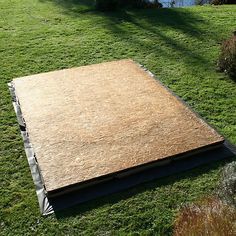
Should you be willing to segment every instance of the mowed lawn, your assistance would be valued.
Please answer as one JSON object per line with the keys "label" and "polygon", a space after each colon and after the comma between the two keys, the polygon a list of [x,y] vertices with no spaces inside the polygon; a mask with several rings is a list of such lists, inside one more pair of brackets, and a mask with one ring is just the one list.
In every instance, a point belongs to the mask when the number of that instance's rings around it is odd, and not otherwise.
{"label": "mowed lawn", "polygon": [[235,159],[233,158],[203,166],[180,174],[144,184],[120,193],[94,200],[58,214],[45,217],[40,215],[36,194],[24,150],[22,141],[7,85],[13,78],[31,74],[125,58],[131,58],[144,65],[155,74],[166,85],[182,98],[231,142],[236,144],[236,83],[223,74],[217,73],[215,69],[221,41],[231,35],[236,28],[236,6],[222,6],[216,7],[210,6],[175,9],[130,10],[113,13],[98,13],[89,5],[92,1],[34,0],[0,0],[0,187],[0,235],[128,235],[171,235],[175,216],[182,204],[194,201],[209,194],[213,194],[220,178],[221,171],[225,164]]}

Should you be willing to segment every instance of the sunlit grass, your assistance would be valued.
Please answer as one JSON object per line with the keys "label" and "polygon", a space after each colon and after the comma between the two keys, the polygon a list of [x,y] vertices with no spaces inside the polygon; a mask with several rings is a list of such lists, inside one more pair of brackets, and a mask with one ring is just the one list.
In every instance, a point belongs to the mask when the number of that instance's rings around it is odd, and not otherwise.
{"label": "sunlit grass", "polygon": [[0,234],[7,235],[38,235],[42,234],[55,235],[106,235],[134,233],[145,235],[168,235],[172,233],[174,216],[182,204],[195,200],[204,195],[212,192],[217,184],[222,167],[226,162],[214,163],[174,176],[142,185],[135,188],[81,205],[73,209],[60,213],[57,217],[53,215],[45,218],[40,216],[37,199],[24,151],[23,145],[7,85],[13,78],[31,74],[125,58],[131,58],[142,64],[155,73],[158,78],[187,102],[221,133],[232,142],[236,144],[236,84],[224,75],[215,71],[221,41],[229,36],[235,29],[236,6],[204,7],[194,7],[179,9],[168,9],[125,11],[112,13],[99,13],[94,11],[86,1],[80,4],[76,1],[51,0],[0,0],[0,183]]}

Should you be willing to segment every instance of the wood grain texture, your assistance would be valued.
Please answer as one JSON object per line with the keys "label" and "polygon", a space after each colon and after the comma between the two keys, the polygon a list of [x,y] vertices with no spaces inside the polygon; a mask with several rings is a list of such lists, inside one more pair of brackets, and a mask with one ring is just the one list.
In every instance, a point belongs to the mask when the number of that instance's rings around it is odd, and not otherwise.
{"label": "wood grain texture", "polygon": [[187,107],[158,82],[131,60],[122,60],[109,62],[29,76],[15,79],[13,80],[16,94],[19,100],[29,136],[34,149],[45,184],[46,189],[48,192],[74,184],[86,181],[122,170],[190,151],[223,141],[223,137],[201,120]]}

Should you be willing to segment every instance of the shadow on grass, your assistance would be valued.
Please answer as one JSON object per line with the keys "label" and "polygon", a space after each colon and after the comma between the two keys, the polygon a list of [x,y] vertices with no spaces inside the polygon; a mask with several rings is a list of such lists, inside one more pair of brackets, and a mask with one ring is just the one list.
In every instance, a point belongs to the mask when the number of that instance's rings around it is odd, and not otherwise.
{"label": "shadow on grass", "polygon": [[[213,65],[212,61],[206,59],[202,53],[201,47],[197,46],[210,38],[204,36],[204,33],[197,23],[200,22],[200,25],[207,25],[207,23],[199,16],[183,9],[151,9],[149,10],[125,11],[120,12],[120,13],[106,14],[107,21],[105,26],[113,35],[121,40],[125,40],[130,43],[130,47],[136,47],[144,54],[147,52],[154,54],[158,58],[164,61],[173,61],[174,64],[181,62],[187,67],[189,68],[189,73],[195,75],[195,66],[208,71]],[[217,39],[214,34],[210,35],[212,40],[217,41]],[[129,27],[124,27],[124,24],[132,25]]]}
{"label": "shadow on grass", "polygon": [[[132,23],[140,28],[152,31],[151,28],[153,26],[164,26],[179,30],[192,36],[201,37],[201,32],[196,26],[197,21],[203,22],[204,20],[198,15],[185,10],[187,9],[174,8],[152,9],[141,9],[137,10],[125,9],[116,11],[102,12],[95,10],[95,1],[93,0],[39,0],[42,2],[51,2],[59,6],[64,10],[63,12],[73,17],[80,17],[84,10],[89,13],[94,14],[98,16],[102,16],[110,29],[115,31],[119,29],[118,27],[114,27],[114,29],[112,29],[113,26],[117,26],[124,21]],[[141,18],[142,24],[138,23]],[[156,30],[154,33],[158,33]]]}
{"label": "shadow on grass", "polygon": [[[207,173],[211,171],[216,170],[228,163],[234,161],[236,156],[205,165],[186,171],[173,175],[152,181],[146,183],[140,184],[136,186],[123,191],[105,196],[83,203],[77,205],[68,209],[63,210],[56,212],[57,219],[61,219],[82,214],[93,209],[99,208],[102,206],[109,204],[114,204],[123,200],[129,199],[131,197],[146,191],[153,190],[159,187],[171,185],[178,181],[185,180],[190,181],[195,179],[199,176]],[[158,190],[157,193],[158,195]]]}
{"label": "shadow on grass", "polygon": [[[96,17],[95,22],[97,21],[97,26],[108,30],[108,34],[112,35],[120,42],[129,44],[129,48],[134,51],[138,51],[143,55],[153,53],[157,57],[163,61],[174,60],[175,63],[179,61],[189,68],[189,73],[194,75],[194,73],[199,69],[194,70],[194,65],[203,69],[208,70],[214,66],[212,62],[206,59],[198,49],[201,42],[208,41],[210,37],[205,37],[202,28],[202,26],[212,27],[202,17],[192,11],[178,8],[152,9],[137,10],[125,9],[113,12],[100,12],[95,10],[94,4],[93,0],[88,1],[84,0],[71,0],[67,1],[63,0],[40,0],[44,3],[49,1],[57,5],[63,9],[63,13],[71,16],[72,17],[79,18],[83,15],[89,17]],[[216,35],[212,34],[210,36],[213,40],[217,41]]]}
{"label": "shadow on grass", "polygon": [[52,2],[60,6],[65,10],[66,10],[65,12],[76,15],[76,14],[86,12],[94,11],[95,9],[95,0],[38,0],[41,2]]}

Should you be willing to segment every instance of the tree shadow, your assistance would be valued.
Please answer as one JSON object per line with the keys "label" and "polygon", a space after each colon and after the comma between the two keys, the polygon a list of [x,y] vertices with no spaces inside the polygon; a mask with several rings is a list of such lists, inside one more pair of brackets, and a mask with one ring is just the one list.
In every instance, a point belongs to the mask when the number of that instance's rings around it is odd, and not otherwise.
{"label": "tree shadow", "polygon": [[[192,50],[191,42],[179,39],[178,37],[186,35],[194,43],[199,44],[209,39],[205,37],[203,32],[196,22],[201,22],[201,24],[207,24],[201,17],[196,15],[191,12],[180,9],[167,8],[165,9],[156,9],[133,11],[124,11],[117,13],[103,14],[106,19],[106,27],[113,35],[121,40],[126,40],[130,42],[130,46],[134,45],[139,48],[142,52],[148,51],[156,54],[163,58],[172,60],[173,56],[173,52],[175,53],[177,58],[184,63],[187,67],[191,67],[193,70],[193,64],[198,65],[205,69],[209,69],[210,66],[212,66],[212,62],[206,59],[201,53],[196,50]],[[217,42],[217,39],[213,33],[210,38]],[[129,24],[133,26],[129,28],[123,27],[124,24]],[[150,40],[142,40],[145,36]],[[173,34],[171,34],[170,29],[174,29]],[[161,46],[154,42],[161,42]],[[138,30],[140,33],[136,34]]]}
{"label": "tree shadow", "polygon": [[[98,17],[98,27],[102,27],[105,29],[118,40],[129,44],[130,49],[137,50],[144,54],[147,52],[156,54],[164,61],[173,60],[173,51],[176,59],[184,64],[189,69],[189,73],[194,75],[195,73],[193,65],[194,64],[206,70],[212,67],[213,63],[205,58],[201,51],[193,50],[192,44],[198,45],[207,40],[211,37],[211,40],[218,41],[217,36],[207,31],[208,37],[205,37],[202,26],[207,26],[209,23],[204,20],[200,15],[186,9],[174,8],[153,9],[135,10],[127,9],[111,12],[100,12],[95,10],[94,4],[93,0],[88,1],[84,0],[40,0],[45,3],[49,1],[57,5],[63,9],[63,13],[67,14],[71,17],[79,18],[83,16],[90,17]],[[185,35],[187,39],[184,39]]]}
{"label": "tree shadow", "polygon": [[38,0],[43,3],[44,2],[51,2],[55,4],[60,6],[63,10],[64,8],[64,12],[70,14],[75,15],[79,13],[88,12],[94,11],[95,9],[95,0]]}
{"label": "tree shadow", "polygon": [[175,8],[164,8],[162,9],[155,9],[133,10],[134,11],[128,10],[123,10],[115,12],[101,13],[105,17],[109,19],[112,26],[114,25],[112,23],[118,24],[125,21],[133,24],[141,29],[147,30],[151,33],[156,34],[165,27],[168,29],[172,28],[179,31],[194,37],[201,38],[201,30],[197,26],[196,22],[204,22],[204,19],[197,15],[190,12],[185,9]]}
{"label": "tree shadow", "polygon": [[[192,36],[201,37],[201,30],[196,26],[196,22],[204,22],[204,19],[198,15],[180,8],[173,8],[151,9],[140,9],[136,10],[128,9],[124,9],[113,11],[102,12],[95,9],[95,0],[40,0],[40,2],[51,2],[59,6],[64,10],[63,12],[71,16],[75,17],[79,17],[84,10],[89,13],[104,17],[108,27],[113,26],[122,22],[129,22],[134,24],[139,27],[150,31],[152,27],[164,26],[179,30]],[[141,19],[143,23],[141,23],[136,19]],[[157,33],[155,30],[153,33]]]}

